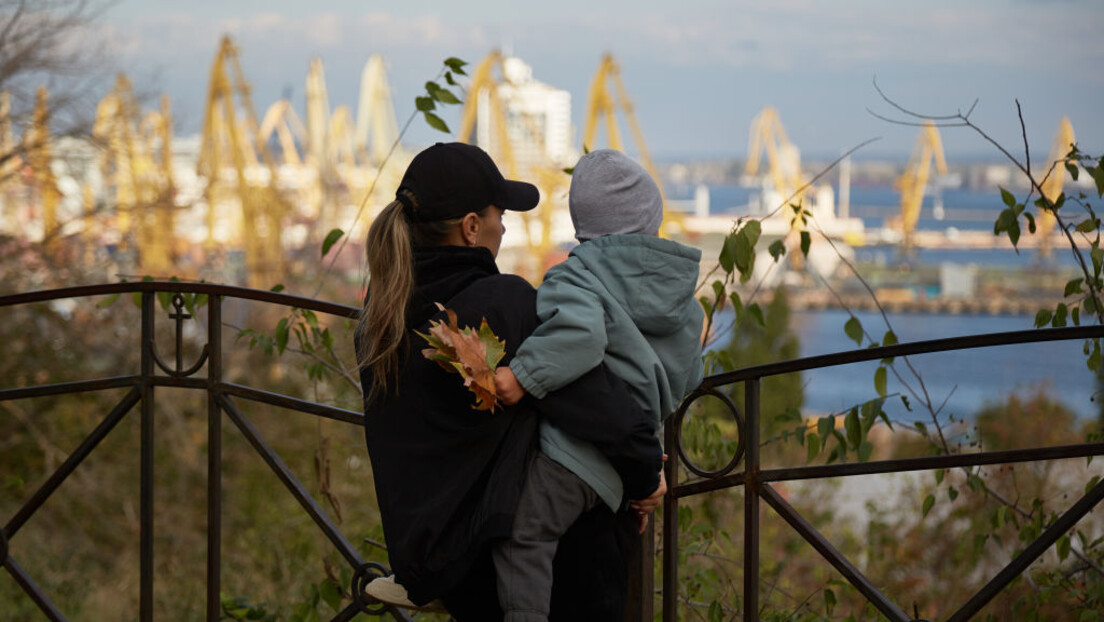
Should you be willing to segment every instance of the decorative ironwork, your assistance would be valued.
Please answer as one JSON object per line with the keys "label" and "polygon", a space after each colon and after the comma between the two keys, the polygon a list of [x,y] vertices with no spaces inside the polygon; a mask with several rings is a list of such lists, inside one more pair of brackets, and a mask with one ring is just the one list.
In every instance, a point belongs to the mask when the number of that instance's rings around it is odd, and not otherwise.
{"label": "decorative ironwork", "polygon": [[[739,463],[743,457],[745,449],[743,430],[743,419],[738,408],[729,395],[714,388],[704,388],[696,391],[685,399],[676,414],[672,417],[670,425],[674,426],[676,432],[678,456],[687,469],[698,476],[711,479],[722,477],[732,471]],[[691,405],[704,396],[710,396],[719,399],[730,412],[736,424],[738,433],[738,444],[733,456],[725,466],[717,470],[710,470],[700,467],[690,459],[682,442],[682,429],[685,418]]]}
{"label": "decorative ironwork", "polygon": [[182,378],[194,375],[207,361],[209,354],[209,344],[204,344],[197,362],[187,369],[183,369],[183,321],[194,317],[186,311],[184,296],[178,292],[173,295],[171,302],[175,312],[169,314],[169,318],[175,321],[175,369],[170,369],[161,358],[157,350],[156,344],[151,334],[148,343],[150,353],[155,363],[160,369],[173,378]]}
{"label": "decorative ironwork", "polygon": [[8,559],[8,540],[5,529],[0,528],[0,563]]}

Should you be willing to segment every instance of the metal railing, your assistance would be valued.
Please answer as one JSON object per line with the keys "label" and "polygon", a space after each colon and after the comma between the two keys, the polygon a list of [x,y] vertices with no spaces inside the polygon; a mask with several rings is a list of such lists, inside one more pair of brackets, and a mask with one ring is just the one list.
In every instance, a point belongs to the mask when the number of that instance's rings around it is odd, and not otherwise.
{"label": "metal railing", "polygon": [[[0,388],[0,402],[129,387],[127,392],[94,429],[0,529],[0,557],[6,570],[48,619],[58,621],[67,619],[14,558],[9,544],[46,501],[127,415],[137,407],[140,419],[139,552],[140,577],[139,620],[153,620],[154,556],[154,475],[155,391],[162,386],[206,391],[207,401],[207,509],[206,620],[215,621],[221,618],[222,468],[222,418],[230,420],[286,487],[353,571],[352,590],[354,601],[332,618],[336,622],[349,620],[361,612],[376,615],[390,613],[401,621],[410,619],[404,612],[365,601],[363,587],[373,578],[390,574],[386,566],[364,559],[239,407],[238,400],[259,403],[362,426],[363,414],[225,381],[223,374],[222,311],[225,298],[249,300],[302,309],[343,318],[356,318],[357,308],[278,293],[211,284],[164,282],[141,282],[78,287],[0,296],[0,308],[39,302],[137,292],[141,295],[140,368],[136,374],[20,388]],[[206,294],[207,340],[196,361],[186,368],[182,357],[182,322],[193,317],[185,309],[184,294]],[[167,365],[154,342],[158,292],[172,294],[170,320],[175,321],[175,365]],[[206,366],[206,377],[196,376]]]}
{"label": "metal railing", "polygon": [[[744,501],[743,620],[757,620],[759,604],[760,501],[764,501],[886,617],[897,622],[914,620],[889,598],[771,485],[781,482],[1075,458],[1104,455],[1104,443],[968,453],[928,457],[763,469],[760,460],[760,385],[763,378],[814,369],[921,354],[1050,341],[1104,338],[1104,326],[1082,326],[989,334],[901,344],[843,352],[745,368],[708,377],[694,394],[688,397],[665,428],[665,446],[677,450],[678,459],[666,462],[667,482],[679,482],[680,467],[686,467],[697,479],[671,486],[664,501],[662,578],[663,620],[677,621],[678,591],[678,500],[722,489],[742,488]],[[731,413],[740,432],[733,458],[723,467],[713,471],[694,464],[682,443],[682,426],[690,405],[704,396],[718,397]],[[948,619],[953,622],[969,620],[1104,498],[1104,479],[1092,487]],[[743,382],[745,397],[743,411],[719,388]]]}
{"label": "metal railing", "polygon": [[[223,378],[222,308],[225,298],[256,301],[347,318],[357,317],[357,308],[278,293],[211,284],[164,282],[139,282],[67,288],[0,297],[0,308],[54,300],[133,293],[141,294],[140,368],[136,374],[20,388],[0,388],[0,402],[122,388],[130,389],[96,427],[0,529],[0,560],[16,582],[50,620],[66,619],[12,555],[10,543],[44,503],[136,406],[140,416],[140,569],[139,620],[153,620],[154,536],[155,520],[153,502],[154,467],[155,391],[162,386],[206,391],[208,424],[206,614],[209,621],[221,619],[222,421],[227,417],[260,455],[353,570],[352,602],[334,617],[335,621],[349,620],[361,612],[409,620],[405,613],[365,601],[363,587],[374,577],[390,574],[382,564],[364,560],[238,406],[239,399],[363,426],[362,414],[230,382]],[[764,501],[849,581],[870,603],[891,620],[912,620],[771,486],[780,482],[1104,455],[1102,443],[762,470],[759,455],[759,389],[762,378],[818,368],[927,353],[1016,344],[1104,337],[1104,326],[1023,331],[927,341],[845,352],[747,368],[708,377],[696,393],[688,397],[665,429],[665,446],[676,449],[678,458],[666,463],[670,491],[664,502],[662,533],[662,619],[677,620],[678,568],[678,503],[683,498],[736,487],[744,488],[743,619],[754,620],[759,609],[759,500]],[[709,471],[692,462],[682,445],[681,426],[690,406],[703,396],[718,397],[732,413],[739,429],[738,449],[723,468]],[[1088,491],[948,620],[968,620],[1104,498],[1103,480]],[[191,318],[184,306],[183,294],[206,294],[207,340],[196,361],[186,367],[182,357],[182,322]],[[633,619],[649,620],[652,616],[652,542],[646,538],[638,575],[631,583]],[[171,319],[175,322],[176,350],[172,367],[164,362],[154,342],[157,293],[173,294]],[[743,382],[746,399],[742,411],[720,388]],[[699,477],[677,485],[681,466]],[[196,375],[206,367],[206,378]]]}

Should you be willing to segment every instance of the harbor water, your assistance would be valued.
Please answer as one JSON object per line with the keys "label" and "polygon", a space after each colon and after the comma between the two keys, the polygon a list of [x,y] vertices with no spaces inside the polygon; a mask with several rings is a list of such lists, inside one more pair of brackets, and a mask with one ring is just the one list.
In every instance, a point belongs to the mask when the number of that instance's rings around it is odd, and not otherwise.
{"label": "harbor water", "polygon": [[[1008,346],[910,357],[910,363],[919,372],[932,404],[942,406],[941,418],[969,419],[985,406],[1004,402],[1010,394],[1029,395],[1041,390],[1073,411],[1081,419],[1096,418],[1100,408],[1093,396],[1098,390],[1094,374],[1086,367],[1082,341]],[[805,413],[811,415],[841,412],[876,396],[873,381],[877,361],[805,372]],[[900,342],[1033,329],[1033,316],[954,315],[901,313],[890,315],[890,322]],[[957,189],[943,191],[944,219],[934,219],[930,197],[925,201],[918,227],[929,230],[989,230],[1003,206],[998,191],[987,192]],[[801,357],[852,350],[857,346],[842,330],[849,316],[845,310],[793,311],[790,323],[800,342]],[[1044,261],[1034,251],[944,249],[918,251],[912,260],[921,264],[937,265],[946,262],[1003,268],[1009,270],[1030,269]],[[899,212],[899,195],[890,187],[852,187],[851,192],[851,215],[862,218],[867,229],[881,228]],[[930,415],[916,411],[917,396],[923,396],[920,384],[900,361],[895,366],[909,386],[904,386],[890,373],[887,392],[906,395],[916,412],[907,411],[898,397],[887,401],[887,413],[898,419],[930,422]],[[756,190],[735,186],[710,187],[711,213],[738,216]],[[899,250],[889,246],[856,247],[856,260],[861,264],[893,262]],[[869,333],[880,339],[887,327],[878,313],[864,311],[855,313]],[[1045,261],[1050,265],[1075,265],[1071,254],[1060,250]]]}

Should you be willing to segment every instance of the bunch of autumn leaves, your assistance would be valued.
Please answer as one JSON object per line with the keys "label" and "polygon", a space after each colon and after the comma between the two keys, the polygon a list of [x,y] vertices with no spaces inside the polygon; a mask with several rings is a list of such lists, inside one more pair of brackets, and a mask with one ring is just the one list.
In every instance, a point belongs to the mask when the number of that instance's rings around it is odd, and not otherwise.
{"label": "bunch of autumn leaves", "polygon": [[447,371],[460,374],[464,384],[476,397],[475,410],[493,412],[498,404],[494,380],[496,367],[505,354],[505,343],[496,336],[484,318],[478,330],[471,327],[459,327],[456,313],[437,302],[438,308],[446,313],[447,321],[431,321],[429,334],[416,333],[432,347],[421,350],[424,357],[435,362]]}

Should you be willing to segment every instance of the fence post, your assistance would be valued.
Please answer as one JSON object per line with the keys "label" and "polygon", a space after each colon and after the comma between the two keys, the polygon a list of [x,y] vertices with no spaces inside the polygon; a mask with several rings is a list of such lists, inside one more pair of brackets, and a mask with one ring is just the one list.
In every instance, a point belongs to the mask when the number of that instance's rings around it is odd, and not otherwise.
{"label": "fence post", "polygon": [[140,604],[139,619],[143,622],[150,622],[153,618],[153,577],[154,485],[154,387],[152,381],[153,369],[155,291],[144,291],[141,298],[141,350],[140,391],[141,397],[140,430]]}
{"label": "fence post", "polygon": [[221,428],[221,410],[219,404],[219,385],[222,379],[222,347],[221,296],[211,294],[208,299],[208,364],[207,387],[208,424],[207,521],[207,622],[218,622],[221,616],[220,594],[221,590],[221,513],[222,505],[221,473],[222,469],[221,454],[222,441]]}
{"label": "fence post", "polygon": [[663,583],[662,592],[663,620],[673,622],[677,620],[678,552],[678,500],[673,491],[678,482],[679,450],[679,431],[675,426],[681,423],[681,419],[672,416],[664,427],[664,445],[669,456],[664,466],[666,479],[669,490],[663,501],[663,529],[662,533],[663,553]]}
{"label": "fence post", "polygon": [[743,431],[745,448],[744,462],[745,466],[744,497],[745,519],[744,532],[744,621],[754,622],[758,619],[759,563],[759,397],[760,382],[758,378],[752,378],[745,382],[745,427]]}

